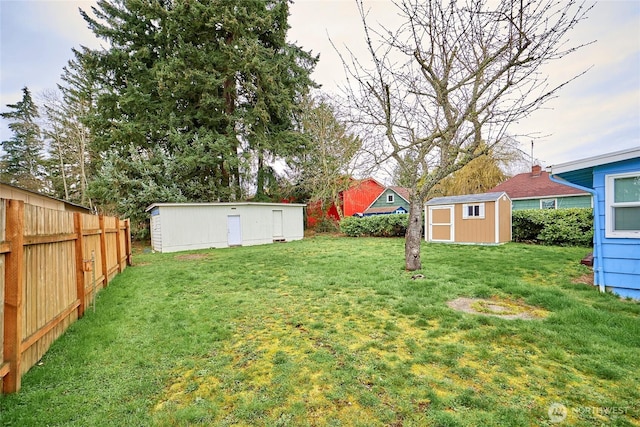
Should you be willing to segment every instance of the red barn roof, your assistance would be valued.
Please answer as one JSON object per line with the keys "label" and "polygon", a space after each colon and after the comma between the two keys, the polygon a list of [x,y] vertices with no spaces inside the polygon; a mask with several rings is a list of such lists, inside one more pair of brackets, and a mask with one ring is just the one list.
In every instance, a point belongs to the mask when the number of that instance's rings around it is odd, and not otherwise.
{"label": "red barn roof", "polygon": [[589,193],[578,190],[572,187],[552,182],[549,178],[549,173],[543,170],[537,165],[533,167],[531,172],[518,174],[488,191],[489,192],[506,192],[511,199],[528,199],[542,197],[580,195],[588,195]]}

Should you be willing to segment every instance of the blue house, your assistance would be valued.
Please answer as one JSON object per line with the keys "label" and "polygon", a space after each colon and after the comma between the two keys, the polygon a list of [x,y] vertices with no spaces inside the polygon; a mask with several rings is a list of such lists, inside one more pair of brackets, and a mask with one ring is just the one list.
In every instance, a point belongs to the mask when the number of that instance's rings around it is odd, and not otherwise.
{"label": "blue house", "polygon": [[551,179],[589,192],[593,195],[594,217],[594,282],[602,291],[609,290],[621,296],[640,299],[640,147],[625,150],[556,165],[550,167]]}

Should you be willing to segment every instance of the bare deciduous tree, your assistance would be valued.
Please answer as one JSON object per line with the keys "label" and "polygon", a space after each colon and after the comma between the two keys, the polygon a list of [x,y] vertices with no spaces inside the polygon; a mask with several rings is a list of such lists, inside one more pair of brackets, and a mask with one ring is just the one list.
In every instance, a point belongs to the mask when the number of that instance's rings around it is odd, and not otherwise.
{"label": "bare deciduous tree", "polygon": [[350,132],[344,122],[340,120],[338,111],[330,98],[319,95],[315,97],[308,96],[303,100],[299,122],[299,131],[309,140],[307,149],[290,157],[288,162],[290,167],[289,174],[290,178],[297,182],[311,196],[310,203],[321,203],[325,215],[331,205],[335,206],[339,216],[343,216],[340,200],[340,193],[351,185],[353,175],[357,172],[360,165],[360,152],[362,140]]}
{"label": "bare deciduous tree", "polygon": [[566,34],[583,19],[591,7],[574,1],[556,0],[445,1],[399,0],[394,3],[404,23],[396,29],[370,25],[363,0],[357,0],[371,62],[358,58],[351,52],[342,58],[350,82],[346,90],[347,99],[353,110],[353,119],[377,145],[368,147],[380,163],[394,160],[402,175],[411,177],[411,207],[405,247],[405,269],[412,271],[421,268],[420,251],[423,202],[436,184],[477,157],[499,145],[510,125],[530,114],[553,96],[559,89],[578,76],[553,86],[542,70],[543,65],[566,56],[581,46],[566,46]]}

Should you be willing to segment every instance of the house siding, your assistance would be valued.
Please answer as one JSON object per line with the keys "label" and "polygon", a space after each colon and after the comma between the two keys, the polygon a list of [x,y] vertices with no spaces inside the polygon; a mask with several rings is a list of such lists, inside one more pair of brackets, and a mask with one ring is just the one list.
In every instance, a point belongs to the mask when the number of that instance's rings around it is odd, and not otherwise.
{"label": "house siding", "polygon": [[[405,200],[396,192],[391,189],[386,189],[373,203],[369,208],[385,208],[393,206],[402,206],[405,210],[409,211],[409,203]],[[394,194],[394,201],[390,203],[386,201],[389,194]]]}
{"label": "house siding", "polygon": [[536,209],[540,209],[540,199],[551,199],[555,198],[557,201],[557,209],[574,208],[592,208],[591,195],[586,196],[555,197],[553,196],[533,199],[528,199],[512,200],[513,210]]}
{"label": "house siding", "polygon": [[595,269],[602,268],[604,279],[604,286],[618,295],[640,299],[640,238],[607,238],[605,230],[606,226],[605,209],[606,211],[605,190],[606,182],[605,177],[608,175],[640,171],[640,159],[636,158],[628,160],[594,167],[593,172],[593,188],[597,192],[600,218],[600,229],[596,230],[602,237],[602,259],[594,259]]}

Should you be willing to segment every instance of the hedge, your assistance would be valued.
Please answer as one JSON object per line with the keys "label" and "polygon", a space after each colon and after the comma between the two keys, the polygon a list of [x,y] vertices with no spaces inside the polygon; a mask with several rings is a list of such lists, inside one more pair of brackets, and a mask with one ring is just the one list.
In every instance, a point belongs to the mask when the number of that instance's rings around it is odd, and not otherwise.
{"label": "hedge", "polygon": [[358,217],[346,217],[341,220],[340,225],[341,232],[351,237],[359,237],[363,236],[378,237],[396,237],[405,236],[406,230],[408,223],[409,214],[390,214],[388,215],[377,215],[360,218]]}
{"label": "hedge", "polygon": [[546,245],[571,246],[591,246],[593,241],[593,213],[591,208],[573,208],[569,209],[543,209],[517,210],[512,212],[512,223],[513,241],[520,242],[536,243]]}
{"label": "hedge", "polygon": [[[512,215],[513,233],[513,241],[547,245],[568,246],[591,246],[593,239],[593,214],[591,208],[573,208],[569,209],[538,209],[513,211]],[[357,217],[346,217],[340,221],[340,231],[349,237],[359,237],[363,236],[376,237],[401,237],[405,236],[408,223],[408,214],[395,214],[391,215],[378,215],[361,218]]]}

